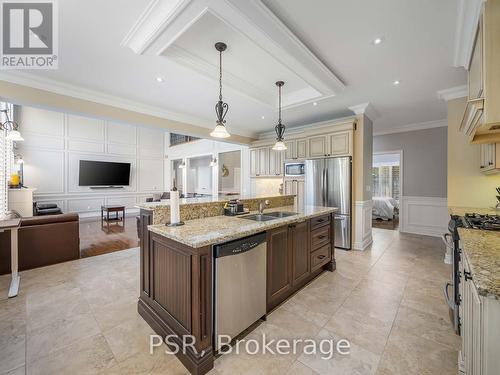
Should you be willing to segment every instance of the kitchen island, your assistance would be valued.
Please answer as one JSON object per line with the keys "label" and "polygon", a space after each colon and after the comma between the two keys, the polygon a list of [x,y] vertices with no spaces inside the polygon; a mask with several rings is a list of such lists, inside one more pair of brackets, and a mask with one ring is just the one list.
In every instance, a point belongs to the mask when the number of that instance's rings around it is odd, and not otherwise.
{"label": "kitchen island", "polygon": [[215,245],[242,238],[259,233],[265,233],[267,243],[266,258],[266,312],[269,312],[324,271],[335,269],[333,226],[335,208],[306,206],[301,208],[289,205],[270,208],[265,212],[294,212],[291,216],[264,221],[254,221],[242,217],[212,216],[189,220],[185,220],[185,225],[178,227],[168,227],[163,224],[155,224],[142,227],[148,231],[141,236],[141,289],[138,304],[139,313],[154,330],[163,337],[171,335],[170,341],[182,347],[186,337],[193,337],[194,346],[178,352],[177,356],[192,374],[205,374],[213,367],[214,357],[214,265],[213,250]]}

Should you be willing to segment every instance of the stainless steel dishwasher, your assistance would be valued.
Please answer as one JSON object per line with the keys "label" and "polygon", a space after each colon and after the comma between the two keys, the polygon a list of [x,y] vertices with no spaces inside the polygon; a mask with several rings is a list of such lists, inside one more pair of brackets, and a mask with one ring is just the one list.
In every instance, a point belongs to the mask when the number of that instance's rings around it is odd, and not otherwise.
{"label": "stainless steel dishwasher", "polygon": [[214,271],[215,285],[214,308],[214,347],[218,352],[219,348],[218,335],[227,335],[234,338],[266,314],[266,232],[223,244],[214,246]]}

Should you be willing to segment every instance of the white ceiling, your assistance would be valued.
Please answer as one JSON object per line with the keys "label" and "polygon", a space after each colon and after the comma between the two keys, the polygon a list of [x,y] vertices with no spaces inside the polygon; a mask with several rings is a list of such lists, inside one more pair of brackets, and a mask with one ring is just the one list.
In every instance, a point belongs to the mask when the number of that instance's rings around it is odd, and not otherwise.
{"label": "white ceiling", "polygon": [[[65,0],[60,2],[60,54],[59,69],[54,71],[29,71],[29,79],[36,77],[38,84],[55,85],[94,91],[169,111],[176,120],[185,120],[201,126],[213,127],[215,118],[214,105],[218,98],[218,74],[212,75],[218,56],[212,44],[223,38],[230,45],[223,57],[227,83],[224,89],[224,100],[230,104],[226,122],[230,132],[248,136],[273,129],[277,119],[274,81],[282,79],[290,83],[284,87],[285,104],[293,104],[283,112],[284,124],[295,126],[353,114],[348,107],[369,101],[379,115],[375,120],[376,130],[386,130],[404,125],[446,118],[446,104],[437,98],[436,91],[466,83],[465,70],[452,67],[455,25],[459,0],[313,0],[262,0],[265,4],[312,53],[334,79],[338,78],[346,87],[342,90],[338,84],[329,94],[312,83],[317,67],[303,66],[299,69],[293,68],[280,56],[267,54],[253,41],[211,14],[201,18],[159,54],[155,53],[138,54],[121,43],[150,4],[150,0]],[[186,56],[204,61],[210,69],[198,70],[186,62]],[[376,36],[382,36],[385,41],[376,47],[371,42]],[[391,84],[396,79],[402,81],[398,87]],[[161,75],[165,81],[160,84],[155,81]],[[0,77],[8,77],[9,73],[2,73]]]}

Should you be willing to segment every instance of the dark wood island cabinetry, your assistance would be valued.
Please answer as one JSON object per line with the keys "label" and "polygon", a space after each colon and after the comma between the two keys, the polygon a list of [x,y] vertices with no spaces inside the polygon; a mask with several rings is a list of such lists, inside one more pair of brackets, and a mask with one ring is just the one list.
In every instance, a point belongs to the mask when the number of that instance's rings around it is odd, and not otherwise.
{"label": "dark wood island cabinetry", "polygon": [[[204,374],[213,368],[214,357],[213,342],[213,263],[212,244],[197,247],[193,247],[149,230],[148,226],[151,222],[151,214],[146,210],[141,210],[140,222],[141,236],[141,289],[138,304],[139,313],[153,329],[158,334],[164,337],[172,335],[170,339],[182,348],[182,340],[192,336],[195,341],[194,348],[188,346],[186,352],[179,351],[177,356],[192,374]],[[271,225],[267,231],[267,312],[269,312],[325,270],[334,270],[335,264],[333,249],[332,212],[328,214],[305,219],[290,220],[282,225]],[[247,236],[242,232],[241,237]]]}

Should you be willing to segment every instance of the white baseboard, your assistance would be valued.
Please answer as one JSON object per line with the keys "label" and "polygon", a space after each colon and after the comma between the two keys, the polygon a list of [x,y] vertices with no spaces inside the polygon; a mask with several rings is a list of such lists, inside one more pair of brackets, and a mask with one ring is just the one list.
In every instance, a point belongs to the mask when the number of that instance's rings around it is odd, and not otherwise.
{"label": "white baseboard", "polygon": [[372,200],[368,200],[366,201],[356,201],[354,205],[355,205],[355,210],[354,225],[355,229],[354,234],[353,249],[360,250],[364,250],[371,244],[373,240],[372,235]]}
{"label": "white baseboard", "polygon": [[401,196],[400,205],[400,227],[401,232],[432,236],[440,236],[448,231],[447,226],[449,218],[447,203],[447,198],[429,197]]}

